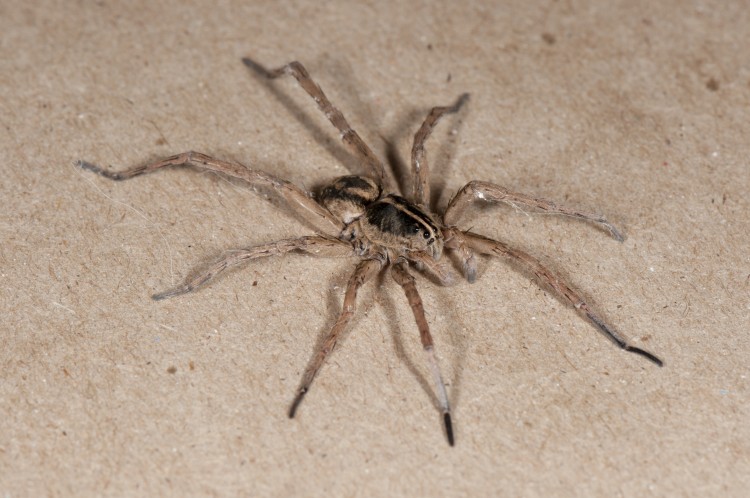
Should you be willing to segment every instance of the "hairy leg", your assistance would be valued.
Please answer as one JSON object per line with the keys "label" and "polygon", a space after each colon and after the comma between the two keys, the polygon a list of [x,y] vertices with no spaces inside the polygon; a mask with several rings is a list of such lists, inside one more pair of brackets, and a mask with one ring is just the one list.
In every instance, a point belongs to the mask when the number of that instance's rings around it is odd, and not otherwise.
{"label": "hairy leg", "polygon": [[631,352],[644,357],[659,366],[663,365],[663,361],[651,353],[640,348],[629,345],[626,339],[604,322],[604,320],[596,314],[577,292],[570,287],[561,279],[545,267],[534,257],[522,251],[512,248],[504,243],[467,232],[463,232],[457,237],[463,237],[470,248],[482,254],[504,257],[517,263],[537,277],[541,283],[552,289],[562,298],[580,312],[604,334],[625,351]]}
{"label": "hairy leg", "polygon": [[343,308],[336,322],[324,341],[322,347],[318,350],[310,364],[304,372],[300,387],[289,411],[289,417],[293,418],[300,403],[310,388],[312,382],[327,357],[335,346],[339,336],[344,331],[354,314],[356,306],[356,299],[359,288],[382,269],[383,263],[378,260],[370,259],[359,262],[348,283],[344,299]]}
{"label": "hairy leg", "polygon": [[391,268],[393,278],[403,289],[413,313],[420,333],[421,343],[426,354],[428,363],[436,385],[437,395],[442,413],[448,441],[450,445],[454,446],[454,438],[449,403],[445,386],[434,351],[434,344],[425,315],[423,303],[417,290],[414,277],[408,271],[404,262],[397,262]]}
{"label": "hairy leg", "polygon": [[544,212],[568,216],[594,223],[604,228],[618,241],[623,241],[624,239],[621,233],[601,215],[586,212],[558,205],[552,201],[527,195],[522,193],[512,192],[501,186],[481,181],[472,181],[459,190],[449,203],[444,214],[444,222],[448,225],[455,225],[468,206],[479,200],[496,203],[506,203],[512,206],[520,205],[540,210]]}
{"label": "hairy leg", "polygon": [[435,127],[444,114],[457,112],[469,98],[469,94],[465,93],[459,97],[457,101],[451,106],[437,107],[432,108],[422,125],[415,135],[411,155],[411,161],[414,175],[413,196],[413,201],[417,204],[429,208],[430,197],[429,174],[429,168],[424,145]]}
{"label": "hairy leg", "polygon": [[341,139],[351,152],[363,162],[379,185],[383,185],[385,172],[383,165],[357,133],[349,124],[343,115],[329,100],[318,84],[314,81],[305,68],[300,62],[295,61],[274,70],[268,70],[256,62],[248,58],[243,58],[243,63],[250,68],[268,78],[274,79],[283,75],[292,75],[300,85],[315,101],[320,109],[341,134]]}
{"label": "hairy leg", "polygon": [[152,295],[153,300],[162,300],[191,292],[211,281],[226,270],[251,260],[284,254],[294,250],[301,250],[316,256],[329,257],[339,257],[356,256],[350,244],[335,238],[320,236],[306,236],[294,239],[286,239],[245,249],[228,251],[217,261],[206,270],[188,280],[183,284],[173,289]]}
{"label": "hairy leg", "polygon": [[171,156],[162,160],[130,168],[123,171],[111,171],[90,163],[81,160],[77,162],[78,166],[115,181],[125,180],[163,168],[174,166],[194,165],[203,169],[223,174],[246,181],[251,185],[272,188],[280,194],[294,211],[325,233],[338,235],[343,228],[343,223],[311,198],[308,193],[291,183],[262,171],[253,169],[240,164],[214,158],[198,152],[190,151]]}

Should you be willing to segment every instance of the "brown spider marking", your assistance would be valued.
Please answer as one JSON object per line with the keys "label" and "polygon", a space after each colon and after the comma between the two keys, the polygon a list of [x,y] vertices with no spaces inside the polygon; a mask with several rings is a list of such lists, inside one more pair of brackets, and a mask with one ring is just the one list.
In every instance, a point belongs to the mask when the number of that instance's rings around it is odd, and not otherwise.
{"label": "brown spider marking", "polygon": [[498,185],[477,180],[469,182],[454,195],[443,213],[430,213],[428,203],[430,198],[429,167],[424,146],[435,126],[445,114],[458,112],[470,96],[463,94],[452,106],[432,108],[415,136],[412,149],[413,189],[410,200],[394,194],[383,195],[385,170],[381,162],[312,79],[301,63],[293,62],[271,71],[245,57],[244,65],[271,79],[284,75],[294,76],[341,135],[342,141],[366,168],[367,175],[338,177],[322,190],[317,200],[307,191],[265,172],[196,152],[181,153],[156,162],[118,172],[114,172],[83,161],[77,161],[78,166],[113,180],[124,180],[170,166],[192,165],[246,181],[253,187],[263,186],[275,190],[293,210],[319,230],[315,234],[229,251],[206,270],[175,288],[152,295],[154,300],[160,300],[191,292],[211,281],[227,269],[251,260],[299,251],[322,257],[356,257],[360,259],[347,285],[341,313],[305,371],[299,388],[289,410],[289,417],[293,417],[317,374],[355,313],[357,293],[361,286],[385,269],[389,269],[394,280],[402,287],[415,319],[428,365],[433,376],[447,439],[450,445],[455,445],[449,400],[434,350],[434,345],[421,298],[409,269],[409,262],[419,270],[426,269],[446,286],[452,279],[447,258],[440,258],[446,249],[456,255],[465,278],[472,283],[476,278],[476,254],[502,257],[516,263],[567,302],[623,350],[637,354],[660,366],[664,363],[652,353],[631,345],[590,307],[579,294],[533,256],[500,242],[458,227],[457,223],[467,208],[477,201],[518,205],[589,222],[605,230],[617,241],[623,241],[623,235],[602,216],[558,205],[550,201],[510,191]]}

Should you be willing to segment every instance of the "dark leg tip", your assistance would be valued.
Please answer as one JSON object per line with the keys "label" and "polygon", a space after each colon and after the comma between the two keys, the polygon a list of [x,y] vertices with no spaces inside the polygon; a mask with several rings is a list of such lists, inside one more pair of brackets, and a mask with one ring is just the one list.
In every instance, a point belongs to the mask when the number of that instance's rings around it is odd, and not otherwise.
{"label": "dark leg tip", "polygon": [[443,416],[447,439],[450,446],[453,447],[455,443],[450,413],[446,412]]}
{"label": "dark leg tip", "polygon": [[663,367],[663,361],[651,353],[640,348],[629,345],[609,328],[599,317],[591,312],[585,305],[582,308],[586,314],[586,315],[598,328],[621,348],[626,351],[637,354],[647,359],[660,367]]}
{"label": "dark leg tip", "polygon": [[608,228],[612,237],[617,241],[622,243],[625,239],[624,235],[615,227],[609,224]]}
{"label": "dark leg tip", "polygon": [[159,293],[154,294],[150,297],[156,301],[160,301],[166,299],[186,293],[190,291],[190,289],[184,290],[186,289],[179,288],[177,289],[173,289]]}
{"label": "dark leg tip", "polygon": [[109,171],[91,163],[81,160],[75,161],[75,165],[82,169],[96,173],[112,180],[121,180],[124,178],[118,173]]}
{"label": "dark leg tip", "polygon": [[468,102],[470,98],[470,94],[468,93],[462,93],[464,94],[460,95],[457,101],[454,106],[455,111],[456,111],[460,110],[463,105],[467,102]]}
{"label": "dark leg tip", "polygon": [[307,388],[302,388],[297,395],[294,400],[289,410],[288,415],[290,419],[295,417],[296,411],[302,400],[307,391]]}
{"label": "dark leg tip", "polygon": [[626,346],[624,349],[629,352],[631,352],[642,356],[656,364],[657,366],[662,367],[663,365],[663,361],[651,353],[642,349],[636,347],[630,346]]}
{"label": "dark leg tip", "polygon": [[251,59],[247,57],[242,57],[242,61],[244,65],[258,74],[267,78],[271,78],[272,77],[271,73],[267,69]]}
{"label": "dark leg tip", "polygon": [[87,162],[83,160],[79,160],[75,162],[76,166],[86,170],[101,174],[103,170],[99,167],[91,163]]}

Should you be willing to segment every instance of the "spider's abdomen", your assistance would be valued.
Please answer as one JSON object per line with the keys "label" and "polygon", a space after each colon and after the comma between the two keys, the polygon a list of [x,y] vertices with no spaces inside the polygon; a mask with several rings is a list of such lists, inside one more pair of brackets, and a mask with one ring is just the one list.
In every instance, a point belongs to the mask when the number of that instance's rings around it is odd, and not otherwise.
{"label": "spider's abdomen", "polygon": [[438,259],[442,253],[443,243],[443,237],[438,225],[430,215],[417,206],[397,195],[388,195],[382,199],[367,206],[365,213],[359,224],[364,235],[372,242],[390,248],[424,251],[431,253],[434,259]]}
{"label": "spider's abdomen", "polygon": [[364,214],[367,206],[379,198],[381,193],[381,188],[374,180],[363,176],[344,176],[336,179],[322,190],[319,197],[320,203],[331,213],[346,224],[350,223]]}

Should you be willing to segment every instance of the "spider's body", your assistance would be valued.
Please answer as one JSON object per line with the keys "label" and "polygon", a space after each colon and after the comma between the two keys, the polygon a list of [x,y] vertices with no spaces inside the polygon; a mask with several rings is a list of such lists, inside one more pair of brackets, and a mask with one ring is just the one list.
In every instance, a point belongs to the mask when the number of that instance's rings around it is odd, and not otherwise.
{"label": "spider's body", "polygon": [[334,216],[346,225],[363,215],[368,205],[377,200],[382,193],[382,189],[373,179],[362,176],[345,176],[336,179],[329,185],[322,189],[319,198],[320,203]]}
{"label": "spider's body", "polygon": [[579,294],[529,254],[492,239],[458,228],[457,224],[463,211],[475,201],[521,205],[594,223],[609,231],[614,238],[621,241],[623,236],[604,217],[557,205],[553,202],[510,191],[498,185],[480,181],[471,181],[456,193],[442,213],[434,214],[429,211],[429,170],[423,145],[443,114],[457,112],[469,95],[463,95],[452,107],[433,107],[415,136],[412,151],[414,177],[412,199],[390,193],[383,196],[384,169],[382,164],[332,104],[300,63],[294,62],[271,72],[249,59],[242,59],[247,66],[270,78],[286,74],[294,76],[341,134],[343,141],[369,171],[369,176],[341,176],[321,190],[316,202],[310,194],[290,183],[262,171],[195,152],[182,153],[157,162],[119,172],[113,172],[80,160],[78,165],[113,180],[123,180],[166,167],[190,164],[247,181],[250,185],[270,188],[278,192],[297,213],[319,229],[317,234],[283,240],[228,252],[209,268],[176,288],[154,295],[153,299],[159,300],[191,292],[229,268],[253,259],[283,254],[296,250],[323,257],[352,257],[360,259],[347,285],[342,311],[305,372],[289,413],[292,418],[314,378],[354,314],[357,292],[362,285],[386,268],[404,291],[413,312],[434,381],[449,443],[454,442],[448,397],[440,372],[422,302],[409,269],[410,262],[419,270],[426,269],[446,285],[452,280],[448,258],[441,258],[445,249],[451,251],[460,264],[464,277],[471,283],[476,279],[476,253],[506,257],[537,278],[580,312],[603,333],[624,350],[638,354],[661,366],[661,360],[645,350],[632,346],[592,310]]}
{"label": "spider's body", "polygon": [[427,252],[435,260],[439,260],[442,253],[443,243],[443,237],[436,221],[427,213],[412,203],[402,197],[393,194],[389,194],[366,207],[362,216],[356,220],[347,228],[347,232],[351,230],[353,238],[359,236],[378,246],[389,255],[389,260],[394,261],[410,252],[419,251]]}

